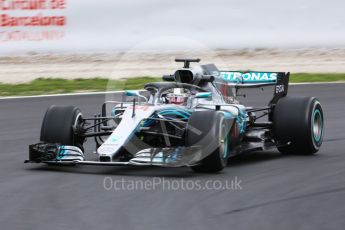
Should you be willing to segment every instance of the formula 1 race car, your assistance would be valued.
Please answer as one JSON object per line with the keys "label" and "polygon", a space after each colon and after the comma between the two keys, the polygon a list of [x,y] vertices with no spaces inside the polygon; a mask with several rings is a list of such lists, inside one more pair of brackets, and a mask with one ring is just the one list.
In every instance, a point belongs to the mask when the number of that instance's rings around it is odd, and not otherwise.
{"label": "formula 1 race car", "polygon": [[[65,165],[147,165],[167,167],[190,166],[195,172],[216,172],[222,170],[226,165],[229,157],[246,152],[276,148],[283,154],[312,154],[318,152],[323,140],[323,112],[320,102],[314,97],[287,97],[289,77],[289,73],[279,72],[257,72],[219,71],[213,63],[190,68],[191,62],[200,62],[200,59],[176,59],[177,62],[183,62],[184,66],[171,75],[163,75],[163,82],[148,83],[144,86],[145,91],[125,91],[126,100],[118,102],[114,101],[107,101],[103,104],[101,113],[90,118],[85,118],[76,106],[50,106],[45,115],[41,126],[40,143],[29,145],[29,159],[25,162]],[[261,87],[274,86],[273,98],[264,107],[254,108],[240,104],[236,94],[239,89]],[[83,143],[90,137],[94,138],[96,145],[96,152],[98,156],[96,160],[87,160],[84,154]],[[263,113],[259,118],[255,113]],[[264,115],[268,120],[261,121]]]}

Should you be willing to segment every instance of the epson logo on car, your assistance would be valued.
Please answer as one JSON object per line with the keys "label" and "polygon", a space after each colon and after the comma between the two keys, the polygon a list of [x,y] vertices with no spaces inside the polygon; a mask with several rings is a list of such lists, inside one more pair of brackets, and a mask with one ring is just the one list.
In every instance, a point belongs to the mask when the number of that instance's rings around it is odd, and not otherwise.
{"label": "epson logo on car", "polygon": [[276,85],[275,93],[278,94],[279,93],[283,93],[284,91],[284,85]]}
{"label": "epson logo on car", "polygon": [[224,80],[232,82],[241,83],[249,83],[254,82],[252,83],[263,82],[275,82],[277,79],[277,73],[257,72],[250,72],[246,73],[236,72],[221,72],[221,76]]}

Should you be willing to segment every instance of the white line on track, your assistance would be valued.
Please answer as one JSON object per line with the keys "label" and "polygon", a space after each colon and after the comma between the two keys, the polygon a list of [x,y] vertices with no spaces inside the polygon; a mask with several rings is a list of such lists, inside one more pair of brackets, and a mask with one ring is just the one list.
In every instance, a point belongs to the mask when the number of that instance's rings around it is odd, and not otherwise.
{"label": "white line on track", "polygon": [[289,83],[289,85],[316,85],[331,84],[344,84],[345,82],[345,81],[337,81],[333,82],[309,82],[293,83]]}
{"label": "white line on track", "polygon": [[[120,91],[114,91],[94,92],[86,92],[76,93],[56,94],[41,95],[25,96],[16,96],[0,97],[0,100],[17,99],[26,99],[35,98],[54,97],[73,96],[93,95],[111,94],[114,93],[123,93],[126,91],[124,90]],[[336,82],[319,82],[299,83],[289,83],[289,85],[315,85],[334,84],[345,84],[345,81],[338,81]],[[137,91],[141,91],[143,90],[139,90]]]}
{"label": "white line on track", "polygon": [[26,96],[16,96],[0,97],[0,100],[13,99],[18,99],[35,98],[52,97],[72,96],[76,96],[91,95],[100,95],[105,94],[118,93],[122,93],[126,91],[107,91],[105,92],[87,92],[75,93],[57,94],[40,95]]}

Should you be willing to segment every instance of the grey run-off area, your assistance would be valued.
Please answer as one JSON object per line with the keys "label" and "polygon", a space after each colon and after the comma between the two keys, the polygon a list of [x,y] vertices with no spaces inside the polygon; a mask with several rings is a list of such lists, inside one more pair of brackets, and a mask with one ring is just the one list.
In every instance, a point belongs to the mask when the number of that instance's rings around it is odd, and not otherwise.
{"label": "grey run-off area", "polygon": [[[0,100],[0,147],[0,214],[1,229],[102,229],[216,229],[337,229],[342,230],[345,225],[345,155],[344,148],[345,136],[344,132],[345,96],[344,84],[326,84],[324,85],[298,85],[290,87],[289,95],[310,95],[318,97],[323,105],[325,117],[325,130],[324,143],[319,153],[314,156],[283,156],[276,151],[253,153],[233,160],[223,172],[218,174],[195,174],[188,168],[178,168],[174,169],[146,167],[142,168],[128,167],[49,167],[42,165],[26,165],[22,162],[27,158],[28,144],[38,142],[41,121],[47,107],[52,104],[69,104],[79,106],[86,116],[91,116],[98,111],[105,95],[73,96]],[[226,190],[214,191],[164,191],[159,188],[149,191],[106,190],[103,185],[105,176],[117,180],[148,180],[158,177],[163,177],[169,181],[181,179],[204,182],[208,180],[232,180],[236,177],[241,180],[242,190],[232,191]],[[247,98],[248,105],[261,105],[263,97],[255,96],[250,99],[250,94]],[[93,144],[90,140],[86,146],[87,151],[93,151]]]}

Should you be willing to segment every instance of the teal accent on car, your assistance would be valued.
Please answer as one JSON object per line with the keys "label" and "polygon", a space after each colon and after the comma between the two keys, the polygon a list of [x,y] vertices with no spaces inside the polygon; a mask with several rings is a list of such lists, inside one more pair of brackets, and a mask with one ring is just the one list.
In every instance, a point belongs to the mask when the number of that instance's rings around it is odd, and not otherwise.
{"label": "teal accent on car", "polygon": [[57,156],[56,158],[57,160],[61,160],[65,155],[65,151],[67,150],[63,149],[66,147],[63,145],[61,145]]}
{"label": "teal accent on car", "polygon": [[239,133],[240,131],[240,135],[241,134],[245,133],[246,129],[246,112],[242,110],[239,110],[239,114],[236,120],[236,121],[238,124],[240,128]]}
{"label": "teal accent on car", "polygon": [[[152,118],[158,118],[157,114],[164,116],[168,119],[169,119],[169,116],[174,116],[179,117],[185,120],[189,119],[191,115],[191,112],[187,110],[172,108],[168,108],[155,112],[157,113],[153,115]],[[151,125],[151,124],[155,122],[155,120],[146,119],[146,120],[143,125],[143,127],[147,127]]]}
{"label": "teal accent on car", "polygon": [[222,113],[224,114],[224,118],[226,119],[230,119],[234,117],[234,115],[232,113],[225,111]]}
{"label": "teal accent on car", "polygon": [[202,93],[197,93],[195,96],[195,98],[208,98],[212,97],[212,93],[210,92],[200,92]]}

